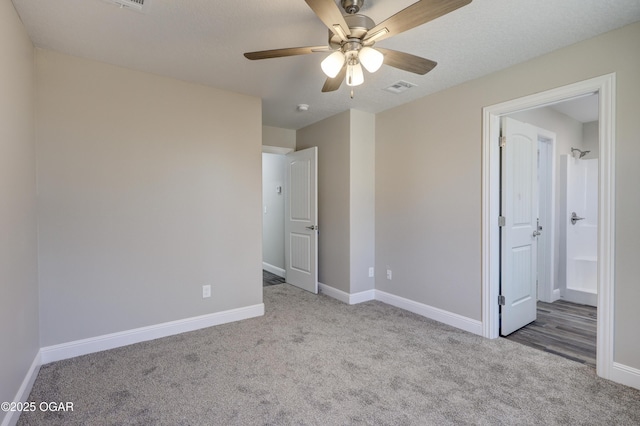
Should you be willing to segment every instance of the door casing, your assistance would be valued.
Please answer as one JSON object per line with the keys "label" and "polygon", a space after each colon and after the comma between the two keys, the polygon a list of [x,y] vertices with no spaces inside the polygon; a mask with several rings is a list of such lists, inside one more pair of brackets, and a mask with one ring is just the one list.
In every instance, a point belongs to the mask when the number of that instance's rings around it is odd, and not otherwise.
{"label": "door casing", "polygon": [[483,108],[482,163],[482,328],[484,337],[495,338],[499,337],[499,313],[498,304],[500,269],[499,235],[498,218],[500,211],[500,154],[499,150],[500,116],[553,104],[574,98],[598,93],[600,97],[599,112],[599,153],[600,161],[598,183],[600,196],[598,210],[598,302],[596,371],[599,376],[610,379],[613,371],[614,329],[615,202],[615,72],[598,77]]}

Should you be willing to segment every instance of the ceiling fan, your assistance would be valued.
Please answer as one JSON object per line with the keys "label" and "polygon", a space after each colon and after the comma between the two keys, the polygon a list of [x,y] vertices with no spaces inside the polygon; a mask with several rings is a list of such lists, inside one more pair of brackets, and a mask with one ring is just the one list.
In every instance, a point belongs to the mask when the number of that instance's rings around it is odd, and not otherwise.
{"label": "ceiling fan", "polygon": [[373,20],[366,16],[358,13],[365,0],[341,0],[341,5],[347,14],[343,15],[334,0],[304,0],[329,30],[328,46],[314,46],[277,49],[244,53],[245,57],[251,60],[274,58],[321,52],[333,52],[321,62],[322,71],[328,76],[321,92],[329,92],[337,90],[345,79],[348,86],[357,86],[364,82],[362,66],[371,73],[375,72],[384,64],[403,70],[422,75],[432,70],[438,64],[433,61],[407,53],[372,46],[377,42],[411,29],[444,15],[470,3],[473,0],[420,0],[376,25]]}

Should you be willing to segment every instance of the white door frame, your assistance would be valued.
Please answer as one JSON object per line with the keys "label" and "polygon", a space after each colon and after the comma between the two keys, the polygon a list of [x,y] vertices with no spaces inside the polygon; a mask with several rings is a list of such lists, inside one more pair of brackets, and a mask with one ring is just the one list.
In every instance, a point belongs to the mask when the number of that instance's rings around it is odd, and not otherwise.
{"label": "white door frame", "polygon": [[483,336],[496,339],[499,335],[499,313],[498,304],[500,269],[499,264],[500,259],[498,217],[500,213],[500,159],[499,146],[500,116],[561,102],[572,98],[599,93],[599,152],[598,259],[598,294],[597,349],[596,371],[599,376],[610,379],[612,374],[614,357],[614,282],[615,192],[614,172],[615,168],[615,83],[616,75],[613,73],[483,108],[482,163],[482,324]]}
{"label": "white door frame", "polygon": [[[555,222],[556,211],[555,198],[556,176],[555,172],[556,166],[556,133],[537,127],[539,146],[546,146],[544,153],[540,153],[540,165],[544,164],[545,172],[539,174],[539,183],[544,179],[544,187],[539,189],[539,207],[542,203],[546,206],[545,211],[539,213],[539,217],[543,219],[544,227],[542,231],[544,245],[538,250],[544,253],[544,261],[547,266],[543,270],[545,277],[542,284],[538,285],[538,299],[547,302],[552,302],[560,297],[554,297],[555,277],[556,268],[555,261],[555,243],[556,239],[555,230]],[[541,268],[540,256],[538,257],[538,273]],[[537,277],[540,281],[540,272]],[[544,199],[544,203],[540,202]]]}

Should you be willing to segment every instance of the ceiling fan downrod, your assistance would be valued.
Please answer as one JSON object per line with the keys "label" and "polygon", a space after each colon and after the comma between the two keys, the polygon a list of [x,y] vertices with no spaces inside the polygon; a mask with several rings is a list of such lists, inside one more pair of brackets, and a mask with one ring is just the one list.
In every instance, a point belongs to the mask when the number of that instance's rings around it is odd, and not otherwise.
{"label": "ceiling fan downrod", "polygon": [[341,0],[341,4],[343,8],[347,14],[354,14],[358,13],[358,12],[362,6],[364,0]]}

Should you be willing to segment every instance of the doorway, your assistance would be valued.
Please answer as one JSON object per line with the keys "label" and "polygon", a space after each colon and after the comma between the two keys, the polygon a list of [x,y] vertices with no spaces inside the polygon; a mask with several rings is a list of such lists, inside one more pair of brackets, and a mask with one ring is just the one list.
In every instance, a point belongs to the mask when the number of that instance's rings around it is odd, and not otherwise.
{"label": "doorway", "polygon": [[277,277],[286,279],[285,266],[285,250],[284,211],[285,207],[284,194],[286,159],[286,155],[294,150],[285,148],[263,146],[262,161],[262,240],[263,272],[263,281],[275,282]]}
{"label": "doorway", "polygon": [[614,204],[613,200],[614,188],[614,137],[615,73],[599,77],[507,102],[483,108],[483,165],[482,188],[483,206],[482,229],[482,260],[483,334],[489,338],[497,338],[499,334],[500,236],[499,226],[500,206],[500,117],[507,115],[557,103],[570,99],[598,93],[600,98],[599,109],[600,124],[598,133],[599,137],[599,163],[598,185],[599,191],[598,220],[598,247],[597,299],[599,310],[597,325],[597,374],[605,378],[610,378],[613,367],[613,346],[614,340],[613,320],[614,308],[613,304],[614,230]]}
{"label": "doorway", "polygon": [[316,294],[318,293],[318,230],[317,147],[296,151],[275,147],[263,146],[262,160],[263,202],[262,210],[263,216],[263,287],[273,283],[278,284],[284,282]]}
{"label": "doorway", "polygon": [[[595,236],[597,221],[597,159],[598,143],[597,136],[598,110],[598,95],[593,95],[509,115],[502,121],[510,120],[520,128],[529,130],[532,134],[531,148],[536,151],[530,155],[536,164],[531,167],[537,176],[529,181],[536,187],[537,200],[530,211],[534,237],[529,231],[524,241],[537,243],[536,258],[537,268],[531,279],[531,318],[524,318],[516,325],[509,324],[508,305],[502,307],[500,334],[504,338],[593,367],[596,361],[596,287],[592,284],[596,279],[596,268],[581,268],[576,272],[576,262],[582,267],[587,261],[597,265]],[[572,223],[569,219],[572,210],[580,211],[587,218]],[[505,138],[504,147],[523,142],[512,136]],[[500,286],[513,285],[514,277],[507,280],[503,274]],[[515,302],[525,306],[527,301],[520,299]],[[503,126],[502,133],[504,138],[507,129]],[[519,244],[518,251],[522,253],[523,246]],[[502,177],[506,175],[503,162]],[[503,195],[503,202],[510,197]],[[501,290],[502,295],[510,293]],[[513,202],[522,203],[521,199]]]}

